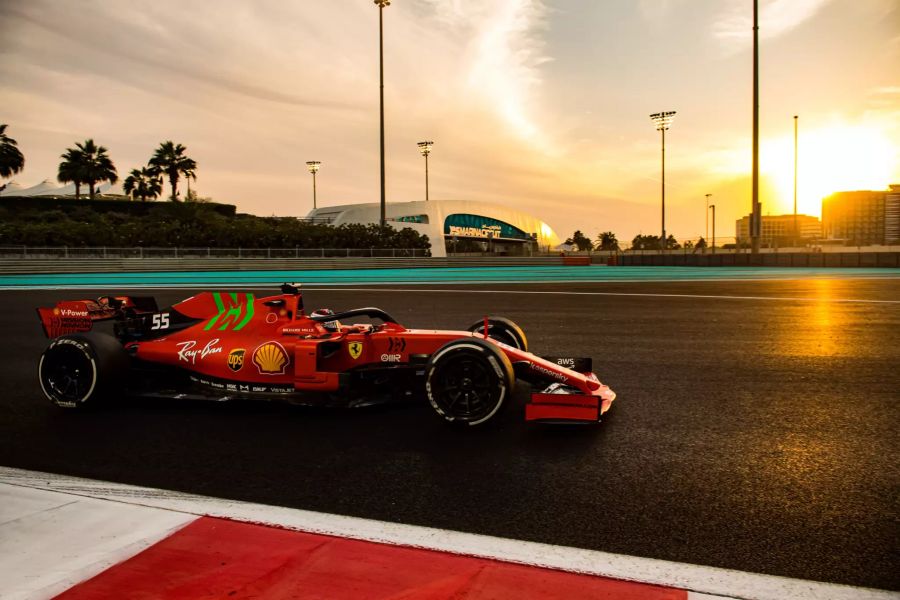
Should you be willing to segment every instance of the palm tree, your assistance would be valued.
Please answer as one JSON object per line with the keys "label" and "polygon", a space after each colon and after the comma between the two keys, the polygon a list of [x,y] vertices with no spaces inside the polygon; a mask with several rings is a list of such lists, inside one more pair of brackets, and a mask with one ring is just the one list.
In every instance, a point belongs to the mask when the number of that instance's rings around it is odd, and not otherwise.
{"label": "palm tree", "polygon": [[58,168],[58,181],[61,183],[75,183],[76,200],[80,200],[80,188],[84,181],[83,172],[84,155],[80,150],[68,148],[61,158],[63,159]]}
{"label": "palm tree", "polygon": [[7,136],[5,132],[8,124],[0,124],[0,177],[5,178],[9,178],[14,174],[20,172],[24,167],[24,156],[17,147],[17,141]]}
{"label": "palm tree", "polygon": [[140,169],[133,169],[124,181],[123,186],[125,193],[131,195],[133,199],[140,197],[142,201],[146,201],[147,197],[156,198],[162,191],[162,181],[152,168],[144,167]]}
{"label": "palm tree", "polygon": [[84,182],[88,184],[91,201],[95,198],[95,184],[105,181],[115,184],[118,180],[117,172],[115,167],[107,153],[108,151],[105,147],[96,145],[92,139],[87,139],[83,145],[77,145],[83,152],[85,157],[84,170]]}
{"label": "palm tree", "polygon": [[181,144],[175,144],[171,141],[165,141],[157,148],[149,163],[156,174],[167,176],[171,186],[171,201],[178,201],[177,183],[182,174],[189,180],[197,178],[195,173],[197,166],[196,162],[185,155],[186,147]]}
{"label": "palm tree", "polygon": [[598,249],[605,251],[619,251],[620,249],[616,234],[610,231],[606,231],[599,234],[597,238],[598,245]]}
{"label": "palm tree", "polygon": [[107,153],[107,148],[96,145],[91,138],[82,143],[76,143],[76,149],[68,149],[61,157],[65,160],[59,166],[58,180],[63,183],[72,182],[76,183],[76,198],[80,198],[80,184],[87,184],[89,188],[89,196],[92,201],[95,197],[97,183],[108,181],[113,184],[118,181],[116,169]]}

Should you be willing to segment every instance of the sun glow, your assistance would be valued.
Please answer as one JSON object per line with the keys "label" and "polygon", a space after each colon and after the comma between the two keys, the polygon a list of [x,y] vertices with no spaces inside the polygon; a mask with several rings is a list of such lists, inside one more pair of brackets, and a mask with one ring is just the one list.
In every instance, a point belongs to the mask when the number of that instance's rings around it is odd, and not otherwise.
{"label": "sun glow", "polygon": [[[841,191],[885,189],[897,177],[898,149],[882,131],[874,125],[851,125],[840,123],[804,132],[802,116],[800,122],[797,194],[799,213],[820,216],[822,198],[834,192]],[[764,143],[760,149],[761,175],[771,180],[776,197],[764,200],[763,213],[781,214],[793,212],[794,158],[793,132],[786,136]]]}

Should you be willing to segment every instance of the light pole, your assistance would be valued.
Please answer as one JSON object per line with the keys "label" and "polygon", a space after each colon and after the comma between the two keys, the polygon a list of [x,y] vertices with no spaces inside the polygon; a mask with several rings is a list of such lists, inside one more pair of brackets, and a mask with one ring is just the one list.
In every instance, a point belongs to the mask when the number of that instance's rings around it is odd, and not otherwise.
{"label": "light pole", "polygon": [[313,207],[314,211],[317,207],[316,192],[316,174],[320,167],[321,163],[320,161],[307,161],[306,164],[309,171],[313,177]]}
{"label": "light pole", "polygon": [[705,194],[706,202],[706,225],[705,236],[704,241],[708,241],[709,237],[709,206],[710,208],[709,200],[712,195],[711,193]]}
{"label": "light pole", "polygon": [[661,131],[662,149],[662,157],[661,212],[662,234],[660,243],[662,252],[665,253],[666,245],[665,214],[665,131],[668,130],[676,111],[666,111],[666,112],[654,113],[650,115],[651,120],[653,121],[658,131]]}
{"label": "light pole", "polygon": [[380,93],[380,227],[384,228],[386,223],[385,206],[385,153],[384,130],[384,89],[383,44],[383,9],[390,4],[390,0],[374,0],[374,2],[379,8],[379,51]]}
{"label": "light pole", "polygon": [[433,145],[433,141],[422,141],[417,143],[418,148],[425,159],[425,181],[426,201],[430,200],[429,199],[429,192],[428,169],[428,157],[430,153],[431,149]]}
{"label": "light pole", "polygon": [[795,246],[798,242],[799,236],[799,232],[797,210],[797,189],[798,167],[798,115],[794,115],[794,183],[793,191],[794,197],[794,230]]}
{"label": "light pole", "polygon": [[715,204],[711,204],[708,208],[712,210],[712,254],[715,254],[715,215]]}
{"label": "light pole", "polygon": [[753,88],[752,111],[752,213],[750,224],[751,246],[751,251],[753,255],[759,254],[761,223],[761,209],[759,201],[759,83],[758,26],[758,0],[753,0]]}

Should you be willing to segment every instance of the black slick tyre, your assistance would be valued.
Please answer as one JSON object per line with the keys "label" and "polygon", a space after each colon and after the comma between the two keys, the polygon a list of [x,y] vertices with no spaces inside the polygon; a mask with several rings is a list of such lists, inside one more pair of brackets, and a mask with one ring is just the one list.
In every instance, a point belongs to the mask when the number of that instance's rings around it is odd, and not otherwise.
{"label": "black slick tyre", "polygon": [[[528,343],[524,332],[516,323],[509,319],[502,317],[489,317],[487,320],[488,337],[495,340],[512,347],[524,351],[528,351]],[[485,327],[484,319],[468,326],[467,331],[478,333],[483,335]]]}
{"label": "black slick tyre", "polygon": [[69,409],[81,409],[98,404],[120,388],[125,379],[129,364],[129,359],[122,345],[113,337],[103,333],[89,332],[61,336],[53,340],[42,354],[38,368],[39,383],[46,397],[57,406]]}
{"label": "black slick tyre", "polygon": [[482,425],[497,416],[507,404],[512,393],[515,380],[511,363],[501,349],[492,343],[474,338],[464,338],[448,342],[434,353],[426,366],[426,394],[431,405],[437,414],[450,423],[468,426]]}

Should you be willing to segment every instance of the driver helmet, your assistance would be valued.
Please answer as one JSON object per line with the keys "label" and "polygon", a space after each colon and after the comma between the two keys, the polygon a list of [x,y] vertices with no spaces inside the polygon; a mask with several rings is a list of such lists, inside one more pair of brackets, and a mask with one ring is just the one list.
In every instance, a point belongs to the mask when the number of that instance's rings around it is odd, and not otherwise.
{"label": "driver helmet", "polygon": [[[336,320],[329,321],[325,321],[320,323],[327,331],[336,332],[340,330],[340,322]],[[333,310],[326,308],[314,310],[310,315],[312,317],[321,317],[335,314]]]}

